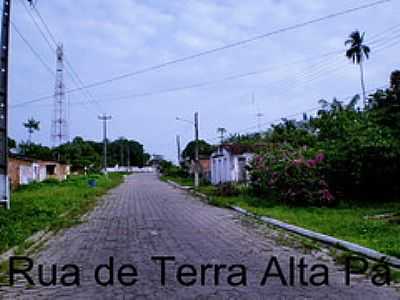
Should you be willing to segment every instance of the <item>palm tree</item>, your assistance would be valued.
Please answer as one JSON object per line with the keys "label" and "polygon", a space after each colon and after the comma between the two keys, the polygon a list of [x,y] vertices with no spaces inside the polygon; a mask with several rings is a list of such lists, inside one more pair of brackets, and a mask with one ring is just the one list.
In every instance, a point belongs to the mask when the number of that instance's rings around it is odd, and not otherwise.
{"label": "palm tree", "polygon": [[361,34],[358,30],[353,32],[349,35],[349,39],[344,42],[346,46],[350,45],[350,46],[346,53],[347,58],[351,60],[354,64],[358,64],[360,66],[361,84],[363,96],[364,108],[365,108],[367,104],[367,100],[365,86],[364,75],[364,71],[363,66],[364,58],[368,59],[371,49],[364,44],[365,33]]}
{"label": "palm tree", "polygon": [[223,144],[224,136],[224,134],[228,131],[224,128],[219,128],[218,127],[217,132],[220,136],[221,142],[221,144]]}
{"label": "palm tree", "polygon": [[31,141],[31,138],[34,131],[39,131],[40,129],[40,121],[37,121],[33,118],[29,118],[27,122],[23,123],[23,125],[28,131],[28,142],[30,145]]}
{"label": "palm tree", "polygon": [[396,94],[400,94],[400,70],[396,70],[391,73],[390,82],[390,86],[392,89]]}
{"label": "palm tree", "polygon": [[30,5],[30,6],[34,7],[36,4],[36,0],[27,0]]}

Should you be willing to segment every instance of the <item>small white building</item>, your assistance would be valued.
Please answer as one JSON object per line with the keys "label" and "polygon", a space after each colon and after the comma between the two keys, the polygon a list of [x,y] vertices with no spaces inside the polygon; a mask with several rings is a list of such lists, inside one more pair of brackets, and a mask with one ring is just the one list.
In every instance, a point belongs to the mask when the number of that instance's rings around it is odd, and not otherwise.
{"label": "small white building", "polygon": [[108,173],[116,173],[120,172],[133,173],[154,173],[156,168],[148,166],[144,167],[129,166],[131,167],[115,165],[117,166],[112,167],[108,167],[107,170]]}
{"label": "small white building", "polygon": [[251,146],[247,145],[237,144],[228,144],[219,146],[217,150],[211,154],[210,160],[211,176],[211,184],[219,184],[229,182],[244,182],[249,179],[249,175],[246,166],[250,163],[254,156]]}

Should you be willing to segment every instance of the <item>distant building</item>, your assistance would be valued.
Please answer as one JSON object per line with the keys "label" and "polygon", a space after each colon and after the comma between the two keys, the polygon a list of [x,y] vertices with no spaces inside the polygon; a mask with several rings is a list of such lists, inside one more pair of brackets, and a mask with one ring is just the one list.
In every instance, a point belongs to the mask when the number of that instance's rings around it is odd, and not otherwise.
{"label": "distant building", "polygon": [[[209,156],[203,155],[199,155],[199,173],[201,178],[206,181],[209,182],[211,181],[211,175],[210,160]],[[184,165],[187,169],[190,175],[192,175],[195,173],[196,167],[195,161],[190,159],[191,158],[187,157],[186,160],[181,162],[181,165]]]}
{"label": "distant building", "polygon": [[108,173],[116,173],[120,172],[127,173],[151,173],[155,172],[155,168],[150,166],[139,167],[133,166],[128,167],[126,166],[121,166],[117,165],[113,167],[108,167],[107,170]]}
{"label": "distant building", "polygon": [[12,188],[17,188],[18,186],[28,184],[34,182],[40,182],[44,180],[52,178],[61,181],[67,179],[67,176],[70,175],[70,165],[61,163],[56,161],[39,160],[37,159],[20,156],[13,155],[9,157],[8,172],[11,183]]}
{"label": "distant building", "polygon": [[155,169],[159,169],[162,162],[163,161],[165,160],[163,155],[153,154],[151,158],[150,159],[147,164],[155,168]]}
{"label": "distant building", "polygon": [[247,171],[246,166],[250,163],[254,156],[254,149],[251,145],[235,144],[228,144],[219,146],[217,150],[211,154],[210,160],[211,178],[211,184],[219,184],[229,182],[243,182],[247,181],[249,176]]}

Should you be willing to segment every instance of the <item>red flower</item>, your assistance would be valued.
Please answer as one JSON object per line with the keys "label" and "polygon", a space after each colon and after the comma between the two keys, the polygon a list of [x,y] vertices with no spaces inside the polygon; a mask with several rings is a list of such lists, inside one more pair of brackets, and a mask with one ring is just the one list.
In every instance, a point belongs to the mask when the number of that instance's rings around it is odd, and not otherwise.
{"label": "red flower", "polygon": [[325,202],[329,203],[333,201],[334,200],[334,196],[332,195],[328,189],[325,189],[321,191],[322,194],[322,198]]}
{"label": "red flower", "polygon": [[320,153],[316,155],[315,160],[319,163],[321,162],[325,159],[325,155],[322,153]]}

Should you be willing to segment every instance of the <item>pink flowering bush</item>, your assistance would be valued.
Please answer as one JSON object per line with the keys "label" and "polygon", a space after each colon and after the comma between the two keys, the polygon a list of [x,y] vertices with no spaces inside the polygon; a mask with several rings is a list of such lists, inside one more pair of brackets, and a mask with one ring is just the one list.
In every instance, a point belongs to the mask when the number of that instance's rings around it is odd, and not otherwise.
{"label": "pink flowering bush", "polygon": [[300,206],[301,205],[325,206],[334,204],[334,197],[330,191],[329,187],[322,174],[325,161],[325,157],[324,153],[312,153],[306,148],[302,148],[297,150],[287,146],[271,146],[262,153],[257,155],[250,166],[251,186],[256,193],[276,197],[280,200],[290,205]]}

